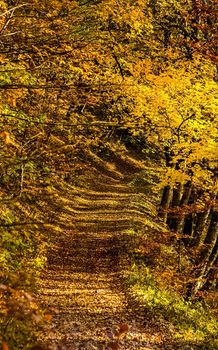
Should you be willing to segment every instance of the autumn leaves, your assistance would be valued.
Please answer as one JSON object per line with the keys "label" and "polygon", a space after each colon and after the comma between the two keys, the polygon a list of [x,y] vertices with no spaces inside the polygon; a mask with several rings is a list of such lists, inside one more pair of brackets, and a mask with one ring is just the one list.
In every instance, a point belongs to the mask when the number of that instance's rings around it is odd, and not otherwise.
{"label": "autumn leaves", "polygon": [[120,349],[120,345],[119,344],[121,339],[123,339],[128,332],[129,331],[129,327],[128,324],[124,323],[123,323],[118,326],[118,329],[113,332],[108,333],[108,337],[112,340],[110,341],[109,341],[107,345],[108,349],[114,350],[118,350]]}

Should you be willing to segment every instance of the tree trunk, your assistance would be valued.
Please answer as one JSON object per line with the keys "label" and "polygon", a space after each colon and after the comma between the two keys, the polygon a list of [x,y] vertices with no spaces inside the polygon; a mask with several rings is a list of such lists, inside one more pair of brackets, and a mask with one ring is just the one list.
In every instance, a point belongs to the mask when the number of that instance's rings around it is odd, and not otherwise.
{"label": "tree trunk", "polygon": [[215,260],[213,265],[208,273],[207,280],[206,284],[204,285],[204,289],[212,289],[216,290],[218,278],[217,263],[218,265],[218,248],[216,256],[217,254],[216,260]]}
{"label": "tree trunk", "polygon": [[196,225],[197,215],[196,213],[191,213],[186,217],[184,226],[183,233],[188,237],[183,239],[185,246],[187,246],[191,247],[193,243],[195,230]]}
{"label": "tree trunk", "polygon": [[[187,205],[190,199],[190,198],[192,191],[192,185],[190,181],[185,185],[185,186],[183,194],[180,202],[180,206]],[[177,218],[176,227],[176,231],[178,234],[182,234],[184,229],[185,221],[186,217],[185,212],[183,215],[182,213],[178,219]]]}
{"label": "tree trunk", "polygon": [[[175,188],[173,189],[173,193],[171,207],[177,209],[175,208],[179,207],[182,199],[184,189],[184,185],[180,183],[181,184],[178,184],[177,188]],[[168,216],[168,218],[167,223],[170,229],[175,231],[176,229],[177,220],[176,213],[174,215],[172,212],[172,214]]]}
{"label": "tree trunk", "polygon": [[[209,227],[204,243],[205,244],[205,248],[200,256],[199,261],[200,259],[199,263],[201,263],[201,268],[198,274],[197,279],[193,287],[193,294],[195,294],[202,288],[206,281],[208,273],[209,273],[217,259],[218,253],[218,212],[214,212]],[[203,263],[200,262],[203,260]]]}
{"label": "tree trunk", "polygon": [[215,238],[218,230],[218,212],[214,211],[212,214],[212,216],[209,228],[207,232],[207,234],[204,241],[204,244],[208,244],[211,245]]}
{"label": "tree trunk", "polygon": [[208,221],[211,210],[211,205],[209,205],[206,209],[205,207],[205,211],[202,213],[197,214],[197,221],[195,230],[194,234],[194,238],[191,244],[191,246],[196,246],[198,247],[203,244],[205,238],[207,226],[209,225]]}
{"label": "tree trunk", "polygon": [[168,186],[165,186],[163,192],[161,201],[159,211],[159,215],[162,219],[163,218],[164,223],[168,222],[167,221],[168,214],[168,210],[172,201],[173,193],[173,189],[170,185],[166,185]]}
{"label": "tree trunk", "polygon": [[215,249],[216,253],[211,255],[211,250],[217,246],[216,241],[215,244],[213,248],[209,249],[208,253],[204,261],[204,263],[202,269],[201,269],[198,277],[197,280],[194,285],[193,290],[193,294],[195,295],[204,285],[207,281],[207,278],[209,273],[213,267],[216,260],[218,256],[218,247]]}
{"label": "tree trunk", "polygon": [[177,188],[173,190],[172,206],[175,207],[180,205],[181,203],[182,198],[183,196],[184,190],[184,186],[181,182],[180,184],[178,184]]}

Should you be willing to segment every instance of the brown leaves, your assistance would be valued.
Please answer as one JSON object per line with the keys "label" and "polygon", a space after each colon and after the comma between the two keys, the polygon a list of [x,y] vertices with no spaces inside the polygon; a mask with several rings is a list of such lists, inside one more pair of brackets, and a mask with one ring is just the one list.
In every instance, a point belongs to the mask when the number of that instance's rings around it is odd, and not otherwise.
{"label": "brown leaves", "polygon": [[45,348],[39,345],[35,345],[30,349],[33,350],[45,350]]}
{"label": "brown leaves", "polygon": [[113,332],[109,332],[108,335],[108,337],[113,341],[111,341],[107,344],[108,348],[108,349],[117,350],[120,348],[120,343],[119,345],[120,339],[129,331],[129,327],[128,324],[124,323],[122,323],[118,325],[118,329],[117,330]]}
{"label": "brown leaves", "polygon": [[118,341],[113,341],[115,342],[111,342],[108,344],[108,348],[114,350],[118,350],[119,348],[119,346]]}
{"label": "brown leaves", "polygon": [[129,331],[129,327],[128,324],[123,323],[125,324],[121,324],[120,323],[119,328],[118,334],[121,335],[127,333]]}

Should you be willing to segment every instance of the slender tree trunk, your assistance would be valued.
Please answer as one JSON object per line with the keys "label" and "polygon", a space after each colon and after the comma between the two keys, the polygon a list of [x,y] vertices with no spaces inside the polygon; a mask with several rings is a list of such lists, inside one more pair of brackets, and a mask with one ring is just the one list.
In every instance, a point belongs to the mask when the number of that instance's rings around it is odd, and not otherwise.
{"label": "slender tree trunk", "polygon": [[215,290],[217,286],[218,276],[218,266],[217,268],[218,260],[218,248],[217,246],[216,255],[216,259],[213,264],[213,265],[208,273],[207,280],[206,284],[205,284],[204,288],[208,289],[211,288]]}
{"label": "slender tree trunk", "polygon": [[212,216],[209,228],[207,232],[207,234],[204,241],[204,244],[212,244],[217,234],[218,228],[218,212],[214,211],[212,214]]}
{"label": "slender tree trunk", "polygon": [[[208,275],[211,270],[213,267],[216,260],[218,256],[218,249],[216,249],[216,253],[211,255],[211,249],[210,249],[204,261],[204,263],[202,269],[201,269],[198,277],[193,289],[193,294],[195,295],[204,285],[207,281]],[[217,244],[215,242],[214,249]]]}
{"label": "slender tree trunk", "polygon": [[196,246],[198,247],[203,244],[207,230],[209,223],[208,223],[211,210],[211,205],[208,205],[207,209],[206,207],[203,213],[201,213],[197,214],[197,221],[195,230],[194,234],[194,238],[191,244],[191,246]]}
{"label": "slender tree trunk", "polygon": [[216,64],[216,67],[214,75],[214,81],[217,82],[218,82],[218,64]]}
{"label": "slender tree trunk", "polygon": [[218,257],[218,236],[216,239],[216,243],[214,247],[213,251],[210,257],[210,259],[207,270],[206,273],[207,271],[207,275],[209,274],[210,270],[214,268],[216,262]]}
{"label": "slender tree trunk", "polygon": [[21,165],[21,170],[20,185],[20,190],[19,197],[21,197],[23,191],[24,177],[24,167],[25,167],[23,163]]}
{"label": "slender tree trunk", "polygon": [[196,218],[196,213],[190,213],[185,219],[184,227],[183,232],[183,233],[188,237],[183,239],[185,246],[187,246],[191,247],[193,243],[194,236],[196,224],[197,216]]}
{"label": "slender tree trunk", "polygon": [[192,246],[196,246],[197,247],[201,246],[204,242],[206,238],[207,233],[209,229],[210,221],[210,216],[212,219],[212,215],[213,211],[212,209],[214,205],[215,199],[216,201],[217,194],[215,194],[209,203],[205,205],[205,209],[204,212],[198,214],[197,217],[197,221],[194,234],[194,239],[192,243]]}
{"label": "slender tree trunk", "polygon": [[[205,244],[205,248],[199,258],[201,265],[202,266],[198,274],[197,279],[193,287],[193,294],[195,294],[202,288],[205,283],[207,279],[207,276],[214,264],[217,259],[218,253],[218,212],[214,212],[211,221],[204,243]],[[201,263],[202,259],[204,261]]]}
{"label": "slender tree trunk", "polygon": [[[178,184],[177,188],[174,188],[173,191],[172,202],[171,204],[172,208],[175,208],[175,211],[178,206],[179,208],[182,198],[184,189],[184,185],[180,183],[181,184]],[[176,230],[177,219],[176,214],[176,213],[168,216],[168,218],[167,223],[171,230]]]}
{"label": "slender tree trunk", "polygon": [[184,186],[181,182],[180,185],[179,183],[176,189],[174,189],[173,194],[172,202],[172,206],[178,206],[182,203],[181,202],[183,196],[184,190]]}
{"label": "slender tree trunk", "polygon": [[[185,186],[183,194],[180,202],[180,206],[187,205],[191,196],[192,190],[192,186],[191,182],[188,182]],[[185,222],[186,216],[185,214],[181,214],[179,218],[177,219],[176,226],[176,231],[178,234],[182,234],[184,229]]]}
{"label": "slender tree trunk", "polygon": [[[161,218],[163,218],[164,223],[167,223],[168,214],[168,210],[170,207],[172,202],[173,196],[173,187],[169,185],[166,185],[163,190],[162,197],[158,213]],[[165,159],[166,163],[166,167],[170,168],[174,168],[174,164],[172,162],[173,156],[173,152],[170,148],[169,146],[165,146],[164,151]]]}
{"label": "slender tree trunk", "polygon": [[173,189],[170,185],[166,185],[168,186],[165,186],[163,192],[161,201],[159,211],[159,215],[162,219],[163,218],[164,223],[168,222],[167,221],[168,214],[168,210],[171,204],[173,195]]}

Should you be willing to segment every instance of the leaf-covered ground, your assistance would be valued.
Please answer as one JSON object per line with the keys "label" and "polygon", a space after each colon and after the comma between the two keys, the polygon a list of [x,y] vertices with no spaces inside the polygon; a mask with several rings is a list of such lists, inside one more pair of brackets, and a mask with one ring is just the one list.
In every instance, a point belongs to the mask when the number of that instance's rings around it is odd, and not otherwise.
{"label": "leaf-covered ground", "polygon": [[112,163],[105,166],[105,172],[93,169],[93,175],[89,175],[84,182],[82,187],[67,185],[63,189],[59,183],[56,188],[60,195],[56,197],[55,202],[54,220],[59,223],[59,229],[53,230],[49,253],[47,266],[38,283],[39,291],[39,298],[48,309],[51,315],[51,320],[46,330],[40,336],[42,343],[48,343],[51,349],[91,350],[104,349],[142,350],[151,349],[173,349],[170,344],[170,331],[164,322],[146,315],[144,311],[128,296],[123,279],[123,272],[129,269],[128,255],[125,250],[124,239],[124,230],[130,228],[133,223],[142,225],[150,211],[136,206],[134,197],[138,195],[124,182],[125,175],[116,168],[119,164]]}

